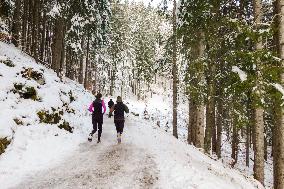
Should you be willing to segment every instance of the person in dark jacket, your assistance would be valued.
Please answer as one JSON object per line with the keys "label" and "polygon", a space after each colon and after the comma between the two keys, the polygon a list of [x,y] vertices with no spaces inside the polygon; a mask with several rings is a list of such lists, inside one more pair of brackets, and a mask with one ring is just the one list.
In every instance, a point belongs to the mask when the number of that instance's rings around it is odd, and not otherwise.
{"label": "person in dark jacket", "polygon": [[[103,115],[106,111],[106,107],[104,102],[105,101],[101,100],[102,94],[98,93],[96,96],[96,98],[89,107],[89,111],[92,112],[92,119],[93,129],[89,136],[88,140],[91,141],[92,141],[92,137],[94,133],[98,130],[98,141],[97,141],[99,144],[101,137],[102,129],[103,119]],[[102,110],[103,108],[103,112]]]}
{"label": "person in dark jacket", "polygon": [[110,111],[112,107],[114,104],[114,103],[111,98],[109,102],[108,101],[109,113],[109,118],[111,118],[112,114],[112,112]]}
{"label": "person in dark jacket", "polygon": [[114,112],[114,121],[117,133],[117,139],[118,143],[121,143],[121,136],[123,132],[124,124],[125,121],[124,112],[129,113],[129,110],[127,106],[122,102],[122,99],[119,95],[117,98],[116,104],[112,106],[111,110],[109,111]]}

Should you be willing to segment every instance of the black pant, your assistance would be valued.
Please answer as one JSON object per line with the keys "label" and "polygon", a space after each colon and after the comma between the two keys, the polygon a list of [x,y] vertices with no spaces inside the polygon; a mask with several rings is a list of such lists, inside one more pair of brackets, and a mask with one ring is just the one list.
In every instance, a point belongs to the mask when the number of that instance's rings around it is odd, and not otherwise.
{"label": "black pant", "polygon": [[92,129],[91,135],[93,135],[98,129],[98,138],[100,141],[102,130],[102,125],[104,123],[100,120],[98,120],[93,117],[92,121],[93,127],[93,131]]}
{"label": "black pant", "polygon": [[117,121],[113,122],[115,123],[117,133],[118,133],[122,134],[123,132],[124,125],[124,121]]}
{"label": "black pant", "polygon": [[112,112],[109,112],[109,116],[107,117],[111,118],[112,114]]}

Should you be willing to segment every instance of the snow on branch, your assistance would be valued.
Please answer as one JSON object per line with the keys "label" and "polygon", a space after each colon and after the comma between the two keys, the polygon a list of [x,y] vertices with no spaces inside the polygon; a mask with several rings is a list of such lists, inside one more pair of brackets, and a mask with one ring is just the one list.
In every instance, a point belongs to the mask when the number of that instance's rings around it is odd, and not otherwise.
{"label": "snow on branch", "polygon": [[232,72],[237,73],[238,74],[240,79],[242,82],[246,80],[247,80],[247,74],[239,68],[237,66],[233,66],[232,68]]}

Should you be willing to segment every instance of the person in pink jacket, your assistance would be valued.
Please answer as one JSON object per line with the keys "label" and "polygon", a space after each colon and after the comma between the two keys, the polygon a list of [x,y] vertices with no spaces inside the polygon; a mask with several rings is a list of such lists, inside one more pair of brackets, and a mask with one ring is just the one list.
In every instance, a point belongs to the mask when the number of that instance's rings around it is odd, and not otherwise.
{"label": "person in pink jacket", "polygon": [[92,141],[92,137],[94,133],[98,130],[98,139],[97,143],[101,142],[102,127],[103,123],[103,115],[106,111],[106,107],[104,101],[105,100],[101,100],[102,95],[103,94],[99,93],[96,95],[96,99],[90,105],[88,110],[91,112],[92,112],[92,119],[93,129],[89,136],[88,140],[91,142]]}

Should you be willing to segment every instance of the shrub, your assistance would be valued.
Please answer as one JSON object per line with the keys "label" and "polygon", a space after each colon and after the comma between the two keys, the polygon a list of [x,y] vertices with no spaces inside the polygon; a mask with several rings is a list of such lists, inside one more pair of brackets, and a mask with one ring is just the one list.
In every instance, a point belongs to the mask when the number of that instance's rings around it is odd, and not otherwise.
{"label": "shrub", "polygon": [[57,124],[60,129],[64,129],[69,132],[72,133],[73,131],[73,129],[67,121],[63,120],[63,123],[59,124],[62,119],[63,111],[59,109],[56,109],[52,107],[52,111],[51,113],[48,111],[42,110],[38,112],[37,113],[37,114],[39,118],[41,123],[53,124]]}
{"label": "shrub", "polygon": [[8,146],[10,144],[10,140],[7,139],[7,137],[5,138],[0,138],[0,155],[5,152],[5,150]]}
{"label": "shrub", "polygon": [[27,68],[23,71],[21,71],[21,73],[24,78],[31,79],[35,80],[35,81],[41,85],[44,85],[45,84],[45,80],[43,74],[39,72],[33,70],[33,68]]}
{"label": "shrub", "polygon": [[23,121],[17,118],[12,119],[14,120],[14,122],[18,125],[23,125],[24,124]]}
{"label": "shrub", "polygon": [[15,67],[15,66],[11,60],[9,59],[5,60],[0,60],[0,63],[2,63],[9,67]]}
{"label": "shrub", "polygon": [[42,110],[37,113],[37,114],[39,118],[41,123],[54,124],[58,124],[60,122],[61,118],[60,114],[58,113],[60,112],[54,112],[50,113],[47,111]]}
{"label": "shrub", "polygon": [[72,90],[71,92],[71,89],[68,93],[70,101],[70,103],[71,103],[77,99],[73,96]]}
{"label": "shrub", "polygon": [[58,126],[60,129],[64,129],[69,132],[72,133],[73,133],[73,129],[70,125],[69,123],[64,120],[64,122]]}
{"label": "shrub", "polygon": [[34,87],[26,86],[22,85],[24,84],[19,84],[15,83],[14,85],[14,89],[12,90],[14,93],[18,93],[19,94],[21,98],[27,99],[31,99],[37,101],[35,100],[39,100],[39,98],[38,98],[36,89]]}

